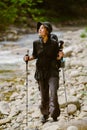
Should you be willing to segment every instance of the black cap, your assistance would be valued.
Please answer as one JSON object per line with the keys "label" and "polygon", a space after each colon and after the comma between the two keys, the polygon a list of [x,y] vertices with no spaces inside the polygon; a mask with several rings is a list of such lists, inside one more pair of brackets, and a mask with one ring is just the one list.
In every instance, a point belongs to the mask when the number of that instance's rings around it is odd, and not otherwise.
{"label": "black cap", "polygon": [[38,22],[37,25],[37,31],[38,33],[38,29],[39,29],[41,25],[44,25],[48,30],[50,34],[52,31],[52,25],[48,22]]}

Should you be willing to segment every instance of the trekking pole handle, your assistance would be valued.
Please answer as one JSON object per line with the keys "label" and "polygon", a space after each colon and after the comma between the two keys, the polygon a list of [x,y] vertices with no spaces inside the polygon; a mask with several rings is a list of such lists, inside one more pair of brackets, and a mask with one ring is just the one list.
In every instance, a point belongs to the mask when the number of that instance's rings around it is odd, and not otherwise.
{"label": "trekking pole handle", "polygon": [[[27,59],[29,56],[29,50],[27,50],[27,52],[25,56],[27,56]],[[28,64],[28,59],[26,61],[25,60],[26,64]]]}

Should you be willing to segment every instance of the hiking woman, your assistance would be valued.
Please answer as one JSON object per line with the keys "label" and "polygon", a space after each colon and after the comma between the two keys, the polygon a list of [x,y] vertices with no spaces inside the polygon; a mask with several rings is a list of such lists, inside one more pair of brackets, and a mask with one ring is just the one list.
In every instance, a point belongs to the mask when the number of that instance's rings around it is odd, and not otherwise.
{"label": "hiking woman", "polygon": [[[37,30],[39,37],[38,39],[33,42],[33,52],[31,57],[25,56],[24,55],[24,60],[25,62],[28,61],[35,59],[36,59],[36,67],[35,78],[38,82],[40,92],[41,96],[41,101],[40,110],[43,116],[41,121],[43,122],[41,123],[45,123],[49,117],[50,114],[53,119],[53,121],[57,121],[57,118],[60,114],[60,110],[58,100],[57,91],[59,87],[59,71],[57,67],[56,66],[58,51],[58,42],[55,41],[57,40],[53,40],[50,35],[52,31],[52,27],[50,23],[48,22],[38,22],[37,25]],[[60,53],[59,58],[60,60],[62,56],[62,55]]]}

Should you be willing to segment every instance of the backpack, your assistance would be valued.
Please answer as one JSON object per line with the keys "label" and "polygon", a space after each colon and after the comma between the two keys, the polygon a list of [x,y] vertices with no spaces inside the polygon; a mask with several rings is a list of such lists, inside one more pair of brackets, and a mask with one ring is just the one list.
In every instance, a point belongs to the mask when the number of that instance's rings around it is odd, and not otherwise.
{"label": "backpack", "polygon": [[[60,40],[59,42],[58,39],[58,38],[56,34],[51,34],[51,39],[56,40],[58,43],[58,49],[59,47],[58,51],[63,51],[63,47],[64,41]],[[59,69],[60,68],[64,68],[65,64],[64,66],[64,62],[63,58],[59,60],[57,60],[57,68]]]}
{"label": "backpack", "polygon": [[63,50],[63,46],[64,42],[63,40],[58,41],[58,38],[56,34],[51,34],[51,39],[56,40],[58,43],[59,51],[62,51]]}

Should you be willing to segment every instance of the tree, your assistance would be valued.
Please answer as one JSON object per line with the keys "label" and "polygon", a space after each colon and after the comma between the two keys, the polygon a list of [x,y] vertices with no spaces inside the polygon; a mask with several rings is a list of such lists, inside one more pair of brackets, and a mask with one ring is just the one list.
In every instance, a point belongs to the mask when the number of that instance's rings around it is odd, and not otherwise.
{"label": "tree", "polygon": [[0,0],[0,11],[1,9],[0,14],[0,28],[2,28],[3,30],[4,27],[10,25],[8,24],[13,24],[18,22],[22,23],[20,22],[25,22],[27,19],[27,17],[30,17],[34,19],[35,18],[35,14],[40,14],[40,13],[39,9],[35,8],[39,5],[37,4],[40,4],[44,1],[42,0],[4,0],[1,2]]}

